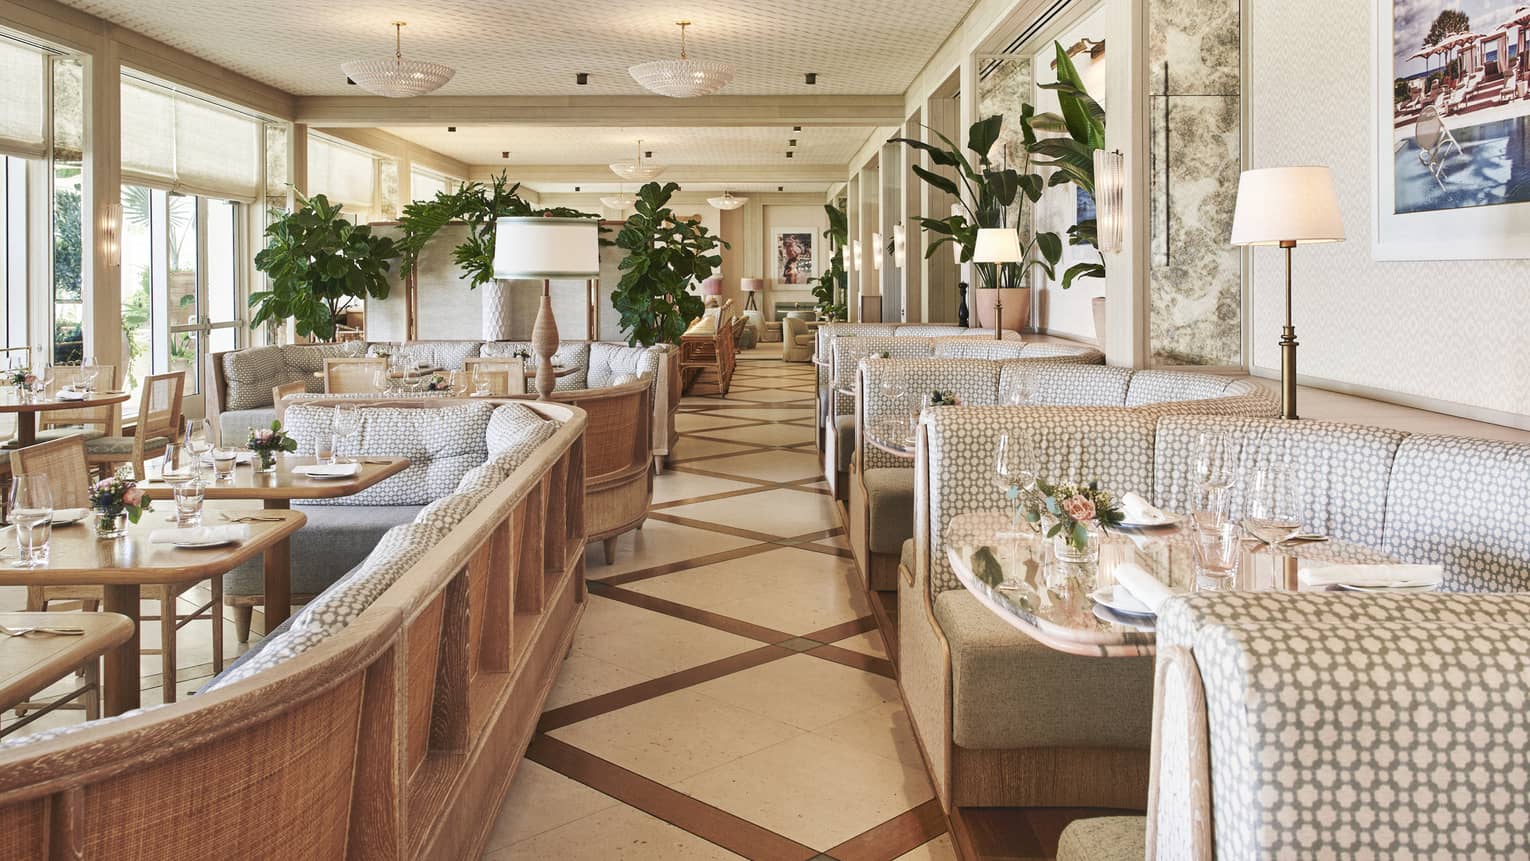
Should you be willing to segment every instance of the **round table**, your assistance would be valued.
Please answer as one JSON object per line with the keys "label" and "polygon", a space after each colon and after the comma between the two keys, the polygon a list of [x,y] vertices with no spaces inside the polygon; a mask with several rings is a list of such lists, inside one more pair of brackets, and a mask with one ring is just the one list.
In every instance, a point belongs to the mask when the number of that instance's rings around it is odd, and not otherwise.
{"label": "round table", "polygon": [[37,415],[46,412],[64,410],[84,409],[119,404],[128,400],[132,396],[127,392],[91,392],[82,400],[61,400],[56,397],[25,401],[18,400],[13,386],[10,392],[0,397],[0,414],[11,413],[17,416],[16,443],[20,448],[36,443]]}

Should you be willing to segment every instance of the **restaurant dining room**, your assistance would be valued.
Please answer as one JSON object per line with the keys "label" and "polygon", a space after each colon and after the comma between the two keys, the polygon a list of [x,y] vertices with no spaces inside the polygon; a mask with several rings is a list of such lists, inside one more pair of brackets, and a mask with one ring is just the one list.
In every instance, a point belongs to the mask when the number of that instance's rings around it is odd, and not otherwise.
{"label": "restaurant dining room", "polygon": [[1530,198],[1522,153],[1530,118],[1530,8],[1503,0],[787,0],[770,6],[657,0],[178,3],[171,0],[0,0],[0,861],[212,858],[488,861],[1202,861],[1244,859],[1530,859],[1530,510],[1530,306],[1517,293],[1530,261]]}

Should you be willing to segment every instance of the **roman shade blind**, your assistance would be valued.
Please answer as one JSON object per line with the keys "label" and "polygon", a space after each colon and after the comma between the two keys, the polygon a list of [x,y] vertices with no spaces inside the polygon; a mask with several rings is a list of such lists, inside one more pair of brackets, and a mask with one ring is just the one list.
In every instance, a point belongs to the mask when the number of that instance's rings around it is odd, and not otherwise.
{"label": "roman shade blind", "polygon": [[448,190],[448,180],[443,176],[432,172],[416,169],[411,169],[411,198],[415,201],[424,201],[433,200],[436,195]]}
{"label": "roman shade blind", "polygon": [[47,143],[45,124],[48,116],[46,79],[48,66],[47,56],[43,51],[5,37],[0,37],[0,119],[0,155],[28,158],[42,158],[46,156]]}
{"label": "roman shade blind", "polygon": [[308,141],[308,195],[324,194],[332,203],[341,203],[351,213],[365,216],[372,212],[376,199],[375,191],[377,175],[375,159],[370,153],[310,133]]}
{"label": "roman shade blind", "polygon": [[261,167],[264,162],[262,123],[254,117],[215,104],[200,97],[127,75],[122,78],[122,183],[253,203],[261,189]]}

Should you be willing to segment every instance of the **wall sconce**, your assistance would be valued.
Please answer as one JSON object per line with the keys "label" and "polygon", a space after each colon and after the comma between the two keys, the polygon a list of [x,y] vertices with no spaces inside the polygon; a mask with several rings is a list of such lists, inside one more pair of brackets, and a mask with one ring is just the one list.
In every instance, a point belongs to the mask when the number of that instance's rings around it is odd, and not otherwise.
{"label": "wall sconce", "polygon": [[842,268],[847,272],[852,271],[852,251],[849,244],[841,248]]}
{"label": "wall sconce", "polygon": [[1116,253],[1122,250],[1124,235],[1124,192],[1125,188],[1124,157],[1120,151],[1097,150],[1093,153],[1095,180],[1095,197],[1097,221],[1097,245],[1099,252]]}
{"label": "wall sconce", "polygon": [[104,209],[101,222],[101,236],[102,250],[108,265],[113,266],[121,266],[121,239],[120,235],[123,216],[123,210],[120,203],[110,203]]}
{"label": "wall sconce", "polygon": [[873,232],[871,240],[872,248],[872,256],[873,268],[880,273],[883,267],[883,258],[885,254],[885,247],[882,234],[879,232]]}
{"label": "wall sconce", "polygon": [[900,222],[893,227],[893,250],[895,267],[901,270],[906,268],[907,256],[907,239],[906,230],[904,224]]}
{"label": "wall sconce", "polygon": [[863,266],[862,245],[861,240],[856,239],[852,241],[852,264],[851,271],[860,272]]}

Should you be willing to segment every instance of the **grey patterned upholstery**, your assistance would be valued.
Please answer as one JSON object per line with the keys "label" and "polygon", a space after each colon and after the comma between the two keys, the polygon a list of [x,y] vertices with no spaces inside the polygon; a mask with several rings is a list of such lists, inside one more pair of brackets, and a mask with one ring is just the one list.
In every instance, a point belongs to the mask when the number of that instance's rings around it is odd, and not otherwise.
{"label": "grey patterned upholstery", "polygon": [[1519,496],[1530,483],[1530,445],[1448,436],[1417,435],[1408,437],[1399,447],[1387,494],[1385,536],[1381,546],[1388,552],[1410,561],[1442,564],[1446,569],[1445,591],[1530,591],[1530,518]]}
{"label": "grey patterned upholstery", "polygon": [[302,382],[308,392],[323,392],[323,380],[314,374],[322,371],[324,358],[356,357],[363,354],[367,346],[364,342],[355,341],[333,344],[260,347],[226,353],[222,355],[223,375],[227,389],[219,410],[237,411],[272,407],[272,388],[294,382]]}
{"label": "grey patterned upholstery", "polygon": [[[918,410],[923,399],[937,389],[955,394],[961,404],[968,406],[993,405],[997,396],[1000,364],[984,359],[949,359],[937,358],[891,359],[870,358],[862,360],[856,386],[861,395],[861,415],[857,418],[861,430],[887,420],[906,420],[912,412]],[[863,469],[887,467],[912,468],[912,459],[898,457],[869,444],[862,433],[858,442]],[[900,380],[906,395],[901,405],[888,400],[882,383]]]}
{"label": "grey patterned upholstery", "polygon": [[479,357],[483,342],[475,340],[422,340],[405,342],[404,347],[419,361],[448,370],[459,370],[463,368],[466,359]]}
{"label": "grey patterned upholstery", "polygon": [[[428,507],[415,522],[394,527],[385,533],[372,551],[360,565],[304,607],[294,618],[291,630],[302,632],[310,631],[329,636],[343,629],[400,578],[404,572],[426,555],[455,524],[427,518]],[[434,505],[454,499],[448,496]]]}
{"label": "grey patterned upholstery", "polygon": [[660,361],[663,354],[662,348],[631,347],[619,344],[598,342],[590,344],[590,352],[587,385],[590,389],[613,385],[615,380],[625,375],[634,377],[647,374],[654,378],[658,376]]}
{"label": "grey patterned upholstery", "polygon": [[[591,341],[562,341],[552,358],[555,365],[577,368],[574,372],[556,380],[554,390],[559,391],[579,390],[587,388],[588,375],[591,352]],[[535,355],[529,342],[497,341],[482,343],[480,354],[483,358],[493,358],[512,357],[519,349]]]}
{"label": "grey patterned upholstery", "polygon": [[[420,505],[314,506],[298,502],[297,506],[308,517],[308,523],[290,538],[292,565],[290,586],[294,595],[313,595],[320,593],[365,559],[388,529],[413,521],[421,509]],[[236,567],[224,575],[223,590],[227,597],[259,596],[264,593],[263,559],[258,557]]]}
{"label": "grey patterned upholstery", "polygon": [[259,408],[221,411],[218,415],[218,426],[219,438],[231,445],[242,445],[248,438],[249,431],[258,428],[268,428],[275,417],[276,412],[274,406]]}
{"label": "grey patterned upholstery", "polygon": [[[403,471],[352,496],[333,500],[312,500],[309,505],[425,505],[453,491],[465,472],[487,459],[486,432],[495,406],[487,403],[464,403],[429,409],[409,407],[365,406],[361,407],[363,428],[352,446],[362,456],[409,457],[410,465]],[[286,428],[298,442],[298,454],[313,454],[316,439],[332,432],[334,409],[297,403],[286,410]]]}
{"label": "grey patterned upholstery", "polygon": [[521,404],[504,404],[495,408],[491,414],[485,430],[485,439],[488,458],[496,458],[512,450],[519,451],[535,447],[554,433],[558,424],[543,418],[541,414]]}
{"label": "grey patterned upholstery", "polygon": [[[1189,830],[1184,816],[1186,787],[1209,785],[1216,858],[1500,857],[1523,845],[1524,825],[1530,818],[1521,753],[1530,728],[1523,690],[1530,675],[1530,595],[1370,595],[1363,600],[1341,593],[1220,593],[1172,599],[1159,615],[1159,662],[1182,665],[1188,652],[1192,668],[1157,692],[1161,702],[1182,700],[1184,684],[1204,687],[1206,733],[1195,733],[1195,721],[1165,724],[1158,767],[1157,858],[1189,857]],[[1208,752],[1209,775],[1194,771],[1194,752]]]}

